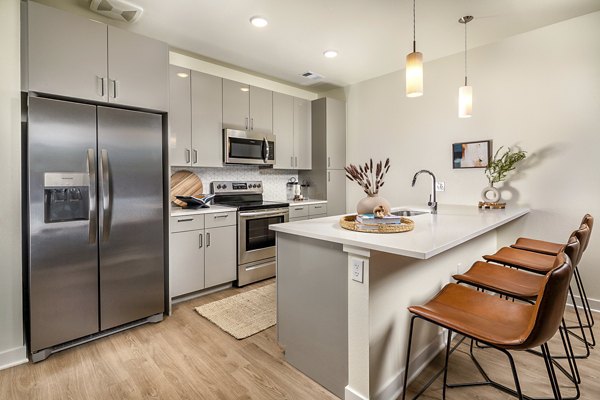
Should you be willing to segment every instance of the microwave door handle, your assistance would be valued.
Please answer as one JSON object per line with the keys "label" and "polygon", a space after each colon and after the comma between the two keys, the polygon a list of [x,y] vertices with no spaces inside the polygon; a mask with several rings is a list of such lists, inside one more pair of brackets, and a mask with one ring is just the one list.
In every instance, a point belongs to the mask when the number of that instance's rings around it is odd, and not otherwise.
{"label": "microwave door handle", "polygon": [[267,140],[265,136],[263,139],[263,146],[264,152],[263,150],[264,157],[263,159],[266,164],[268,162],[269,154],[269,145]]}

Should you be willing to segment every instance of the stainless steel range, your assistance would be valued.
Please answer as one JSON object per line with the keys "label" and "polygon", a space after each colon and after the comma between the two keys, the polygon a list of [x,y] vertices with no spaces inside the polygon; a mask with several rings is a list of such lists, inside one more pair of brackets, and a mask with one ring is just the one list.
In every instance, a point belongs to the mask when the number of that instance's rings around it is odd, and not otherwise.
{"label": "stainless steel range", "polygon": [[275,232],[269,230],[269,225],[286,222],[289,218],[289,203],[263,201],[263,186],[261,181],[216,181],[211,183],[211,193],[215,194],[213,202],[218,204],[237,207],[237,260],[238,266],[236,286],[241,286],[275,276],[275,258],[276,254],[275,237]]}

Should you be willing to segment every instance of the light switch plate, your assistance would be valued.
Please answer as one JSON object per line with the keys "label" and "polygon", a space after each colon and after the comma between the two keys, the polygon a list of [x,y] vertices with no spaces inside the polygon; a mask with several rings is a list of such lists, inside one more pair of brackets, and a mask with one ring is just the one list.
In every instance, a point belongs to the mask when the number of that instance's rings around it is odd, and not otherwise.
{"label": "light switch plate", "polygon": [[361,283],[363,283],[364,261],[365,260],[356,259],[356,258],[352,260],[352,280]]}

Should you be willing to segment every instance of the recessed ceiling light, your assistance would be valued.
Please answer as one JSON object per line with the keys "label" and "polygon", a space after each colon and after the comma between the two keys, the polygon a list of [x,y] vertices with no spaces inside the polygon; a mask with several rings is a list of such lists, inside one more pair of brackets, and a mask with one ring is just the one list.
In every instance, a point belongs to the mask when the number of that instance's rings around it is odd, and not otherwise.
{"label": "recessed ceiling light", "polygon": [[248,92],[249,90],[250,89],[246,87],[243,87],[239,89],[244,92]]}
{"label": "recessed ceiling light", "polygon": [[264,18],[259,16],[255,16],[251,18],[250,19],[250,23],[256,27],[262,28],[268,25],[268,21]]}
{"label": "recessed ceiling light", "polygon": [[189,74],[182,72],[178,73],[177,72],[177,76],[181,78],[186,78],[190,75]]}
{"label": "recessed ceiling light", "polygon": [[338,52],[335,50],[327,50],[322,54],[327,58],[334,58],[338,56]]}

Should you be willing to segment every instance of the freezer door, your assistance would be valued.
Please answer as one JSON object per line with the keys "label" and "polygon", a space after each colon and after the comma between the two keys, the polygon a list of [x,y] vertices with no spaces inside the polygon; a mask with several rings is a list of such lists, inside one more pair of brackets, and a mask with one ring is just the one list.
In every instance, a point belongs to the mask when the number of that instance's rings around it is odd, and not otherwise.
{"label": "freezer door", "polygon": [[98,107],[98,157],[99,203],[100,316],[101,331],[155,314],[164,312],[164,269],[162,142],[162,119],[160,115],[126,110]]}
{"label": "freezer door", "polygon": [[28,140],[29,252],[29,281],[28,290],[30,313],[30,351],[34,353],[52,346],[98,332],[98,268],[97,249],[95,152],[96,144],[96,106],[34,97],[30,97],[28,113]]}

